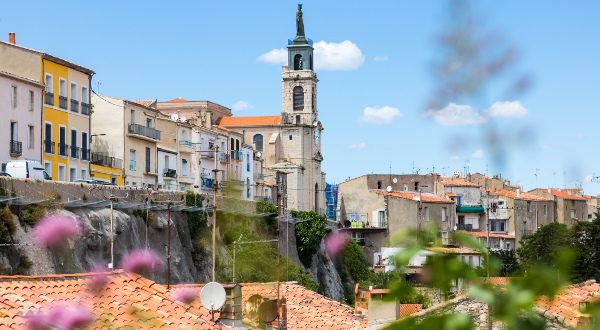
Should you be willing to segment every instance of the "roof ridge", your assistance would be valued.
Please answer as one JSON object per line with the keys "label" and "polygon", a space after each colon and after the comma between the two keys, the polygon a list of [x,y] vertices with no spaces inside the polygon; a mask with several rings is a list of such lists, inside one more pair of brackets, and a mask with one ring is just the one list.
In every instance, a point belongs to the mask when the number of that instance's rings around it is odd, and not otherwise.
{"label": "roof ridge", "polygon": [[0,281],[5,281],[30,280],[61,279],[80,278],[84,278],[94,276],[100,274],[114,276],[124,276],[122,275],[131,276],[140,276],[136,274],[128,273],[121,269],[115,269],[117,270],[102,272],[73,273],[69,274],[56,274],[34,275],[0,275]]}

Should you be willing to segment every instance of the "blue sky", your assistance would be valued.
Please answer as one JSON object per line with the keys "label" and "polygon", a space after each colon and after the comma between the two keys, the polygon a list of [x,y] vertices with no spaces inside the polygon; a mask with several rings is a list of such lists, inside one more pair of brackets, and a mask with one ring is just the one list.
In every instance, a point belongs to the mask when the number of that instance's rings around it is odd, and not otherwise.
{"label": "blue sky", "polygon": [[[440,54],[435,39],[447,21],[447,1],[407,1],[389,0],[367,1],[303,1],[306,35],[316,42],[322,41],[319,75],[319,116],[325,128],[323,139],[324,168],[331,183],[370,172],[389,172],[390,162],[394,173],[409,172],[414,168],[424,172],[433,169],[447,175],[468,165],[470,171],[499,173],[526,188],[583,184],[587,193],[600,194],[600,183],[589,182],[591,174],[600,175],[599,125],[600,49],[600,22],[597,18],[600,6],[597,1],[560,2],[524,1],[478,1],[476,5],[486,29],[499,32],[505,40],[518,50],[519,59],[513,68],[531,75],[533,83],[528,92],[516,98],[490,97],[476,104],[456,101],[458,106],[435,109],[440,116],[451,114],[470,117],[457,121],[471,125],[448,125],[456,122],[442,117],[425,115],[427,102],[436,87],[431,65]],[[12,1],[3,4],[0,14],[0,38],[6,41],[8,32],[17,32],[17,43],[62,57],[95,70],[94,89],[104,94],[129,99],[206,99],[231,107],[236,104],[237,115],[274,115],[280,113],[280,64],[275,63],[278,56],[260,57],[273,50],[283,48],[296,31],[294,26],[296,1],[109,1],[98,2],[78,1]],[[495,129],[507,160],[502,164],[494,160],[488,138],[491,127]],[[493,87],[490,95],[501,95]],[[496,112],[489,110],[497,101]]]}

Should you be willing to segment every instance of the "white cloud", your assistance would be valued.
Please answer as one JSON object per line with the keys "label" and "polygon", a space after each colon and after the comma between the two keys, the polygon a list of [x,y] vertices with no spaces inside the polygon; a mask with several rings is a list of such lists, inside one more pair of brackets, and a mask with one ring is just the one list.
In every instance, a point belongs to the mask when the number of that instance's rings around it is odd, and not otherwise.
{"label": "white cloud", "polygon": [[266,53],[262,54],[256,59],[263,62],[278,64],[286,64],[288,59],[287,50],[283,48],[279,48],[281,49],[274,49]]}
{"label": "white cloud", "polygon": [[451,159],[449,160],[456,161],[460,160],[460,157],[457,155],[453,155],[449,158]]}
{"label": "white cloud", "polygon": [[[365,59],[360,48],[348,39],[339,43],[323,41],[314,42],[314,66],[316,70],[356,70],[363,64]],[[287,50],[283,48],[279,48],[260,55],[257,59],[263,62],[286,65],[288,59]]]}
{"label": "white cloud", "polygon": [[478,148],[480,149],[476,149],[471,155],[471,158],[476,159],[480,159],[484,158],[485,154],[483,149],[482,148]]}
{"label": "white cloud", "polygon": [[389,60],[389,57],[386,55],[380,55],[376,56],[372,59],[376,62],[384,62]]}
{"label": "white cloud", "polygon": [[366,143],[362,142],[361,143],[351,144],[349,147],[349,149],[358,150],[364,149],[366,147]]}
{"label": "white cloud", "polygon": [[460,126],[479,125],[486,122],[486,118],[476,110],[470,106],[466,105],[460,105],[453,103],[449,103],[447,106],[439,110],[429,110],[427,114],[428,116],[432,117],[435,122],[441,125],[450,126]]}
{"label": "white cloud", "polygon": [[527,115],[528,111],[519,101],[505,101],[503,102],[495,102],[487,111],[488,116],[492,117],[507,118],[519,118],[523,117]]}
{"label": "white cloud", "polygon": [[231,106],[231,109],[234,111],[242,111],[252,109],[252,105],[250,104],[246,101],[241,100],[236,102]]}
{"label": "white cloud", "polygon": [[359,119],[360,122],[371,124],[376,124],[380,125],[385,124],[390,124],[395,118],[403,116],[402,115],[398,108],[387,106],[380,107],[374,106],[376,107],[367,107],[363,109],[363,112]]}

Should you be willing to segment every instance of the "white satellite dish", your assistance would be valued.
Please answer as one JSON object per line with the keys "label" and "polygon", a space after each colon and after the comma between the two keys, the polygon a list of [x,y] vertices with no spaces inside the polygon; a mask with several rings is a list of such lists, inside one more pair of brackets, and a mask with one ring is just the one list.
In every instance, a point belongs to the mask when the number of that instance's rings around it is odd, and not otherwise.
{"label": "white satellite dish", "polygon": [[256,151],[256,157],[259,159],[261,159],[262,155],[262,152],[258,151],[257,153]]}
{"label": "white satellite dish", "polygon": [[172,121],[178,121],[179,117],[179,115],[174,113],[175,114],[171,114],[170,117]]}
{"label": "white satellite dish", "polygon": [[398,181],[398,179],[397,178],[393,178],[393,180],[392,180],[395,185]]}
{"label": "white satellite dish", "polygon": [[208,282],[202,289],[200,293],[200,299],[203,306],[208,310],[212,312],[220,309],[224,305],[226,298],[226,293],[223,287],[220,283],[214,282]]}
{"label": "white satellite dish", "polygon": [[388,192],[392,192],[392,187],[391,186],[387,186],[386,191]]}

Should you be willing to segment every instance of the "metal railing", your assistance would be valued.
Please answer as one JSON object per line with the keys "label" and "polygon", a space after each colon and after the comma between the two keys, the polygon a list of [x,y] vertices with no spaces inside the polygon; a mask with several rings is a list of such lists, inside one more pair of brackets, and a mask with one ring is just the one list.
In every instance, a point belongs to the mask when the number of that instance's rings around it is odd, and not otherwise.
{"label": "metal railing", "polygon": [[73,99],[71,99],[70,102],[70,110],[73,112],[79,112],[79,102],[77,100]]}
{"label": "metal railing", "polygon": [[231,153],[231,159],[239,161],[243,159],[243,153],[239,150],[233,150],[229,153]]}
{"label": "metal railing", "polygon": [[122,160],[117,158],[106,155],[105,154],[92,152],[91,155],[91,163],[96,165],[109,167],[114,168],[118,168],[118,169],[122,168]]}
{"label": "metal railing", "polygon": [[133,124],[129,124],[128,129],[129,133],[143,136],[157,140],[160,140],[160,131],[156,130],[156,129],[140,125],[141,124],[135,124],[131,123]]}
{"label": "metal railing", "polygon": [[59,96],[59,108],[67,110],[67,97],[65,96]]}
{"label": "metal railing", "polygon": [[81,151],[81,160],[88,161],[90,160],[90,149],[86,149],[82,148]]}
{"label": "metal railing", "polygon": [[193,143],[189,140],[180,140],[180,145],[185,146],[191,148],[193,148]]}
{"label": "metal railing", "polygon": [[171,169],[165,168],[163,171],[163,176],[166,177],[173,178],[177,178],[177,173],[176,169]]}
{"label": "metal railing", "polygon": [[201,180],[202,184],[202,188],[211,188],[212,190],[214,182],[213,178],[207,177],[202,177]]}
{"label": "metal railing", "polygon": [[229,154],[228,154],[224,152],[220,152],[219,154],[218,152],[218,160],[223,163],[227,163],[229,159]]}
{"label": "metal railing", "polygon": [[61,156],[67,156],[67,151],[68,145],[59,142],[58,145],[58,154]]}
{"label": "metal railing", "polygon": [[50,92],[46,92],[44,95],[44,102],[46,105],[50,105],[53,106],[54,104],[54,97],[53,93]]}
{"label": "metal railing", "polygon": [[22,155],[22,142],[20,142],[16,140],[10,140],[10,156],[13,157],[17,157]]}
{"label": "metal railing", "polygon": [[53,141],[44,140],[43,145],[44,153],[50,154],[54,154],[55,152],[55,142]]}
{"label": "metal railing", "polygon": [[70,157],[73,158],[79,158],[79,152],[80,148],[76,146],[71,145],[70,148]]}
{"label": "metal railing", "polygon": [[91,114],[89,112],[89,104],[82,102],[81,105],[81,114],[87,115]]}

